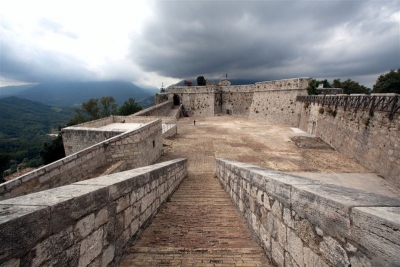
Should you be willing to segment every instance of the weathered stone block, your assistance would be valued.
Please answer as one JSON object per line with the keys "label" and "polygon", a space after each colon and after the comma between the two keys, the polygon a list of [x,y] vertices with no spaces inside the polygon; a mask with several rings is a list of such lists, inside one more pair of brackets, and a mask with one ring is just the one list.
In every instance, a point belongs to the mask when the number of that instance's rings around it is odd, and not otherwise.
{"label": "weathered stone block", "polygon": [[106,207],[97,212],[95,216],[95,229],[99,228],[101,226],[106,223],[109,219],[109,206],[106,206]]}
{"label": "weathered stone block", "polygon": [[271,239],[272,249],[272,258],[279,267],[284,267],[285,255],[284,257],[285,252],[284,248],[280,246],[278,242],[273,239]]}
{"label": "weathered stone block", "polygon": [[115,253],[115,249],[114,245],[110,245],[109,247],[104,250],[102,257],[101,263],[101,267],[107,267],[109,263],[111,263],[114,258]]}
{"label": "weathered stone block", "polygon": [[75,228],[74,232],[75,234],[75,238],[78,240],[80,240],[84,238],[88,235],[94,230],[95,222],[95,217],[93,213],[83,218],[77,222]]}
{"label": "weathered stone block", "polygon": [[20,265],[20,260],[18,259],[11,259],[7,261],[1,264],[0,263],[0,267],[19,267]]}
{"label": "weathered stone block", "polygon": [[87,266],[93,260],[102,252],[103,242],[103,228],[99,228],[98,230],[94,232],[80,243],[80,250],[79,267],[82,266]]}
{"label": "weathered stone block", "polygon": [[14,205],[6,205],[1,202],[0,207],[0,261],[11,255],[19,255],[36,244],[40,240],[49,234],[48,230],[50,218],[50,209],[44,206],[18,206],[16,201]]}
{"label": "weathered stone block", "polygon": [[328,184],[322,185],[294,185],[292,189],[292,197],[291,201],[292,207],[300,216],[307,219],[312,223],[320,227],[326,232],[333,236],[342,237],[351,237],[350,224],[350,209],[355,206],[400,206],[400,199],[389,198],[359,190]]}
{"label": "weathered stone block", "polygon": [[299,266],[296,262],[291,256],[288,252],[285,252],[285,267],[299,267]]}
{"label": "weathered stone block", "polygon": [[319,256],[309,248],[308,247],[304,247],[303,249],[304,259],[304,266],[307,267],[317,266],[320,267],[330,267],[322,260],[323,259]]}
{"label": "weathered stone block", "polygon": [[287,251],[297,264],[298,266],[303,267],[304,265],[303,247],[303,243],[301,239],[297,236],[295,232],[289,228],[288,230],[287,228]]}
{"label": "weathered stone block", "polygon": [[350,264],[347,253],[346,252],[342,245],[336,240],[331,237],[328,236],[324,236],[323,240],[320,244],[320,251],[323,256],[327,259],[335,266],[346,267]]}
{"label": "weathered stone block", "polygon": [[353,223],[352,232],[353,233],[352,238],[354,240],[370,251],[372,259],[371,260],[373,266],[394,266],[400,262],[400,230],[400,207],[357,207],[352,210],[351,218]]}

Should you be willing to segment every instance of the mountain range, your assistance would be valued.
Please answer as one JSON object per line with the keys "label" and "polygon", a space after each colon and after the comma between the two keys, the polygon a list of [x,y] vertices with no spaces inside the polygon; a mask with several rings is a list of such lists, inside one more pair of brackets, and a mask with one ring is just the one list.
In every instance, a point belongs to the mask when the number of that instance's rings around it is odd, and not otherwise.
{"label": "mountain range", "polygon": [[155,94],[160,90],[154,87],[141,88],[132,83],[120,81],[104,81],[100,82],[57,82],[32,85],[12,86],[0,87],[0,97],[13,96],[27,99],[45,104],[50,106],[65,107],[80,107],[82,103],[87,101],[92,98],[100,98],[104,96],[113,96],[117,104],[121,105],[130,98],[134,98],[139,104],[146,103],[144,107],[151,105]]}

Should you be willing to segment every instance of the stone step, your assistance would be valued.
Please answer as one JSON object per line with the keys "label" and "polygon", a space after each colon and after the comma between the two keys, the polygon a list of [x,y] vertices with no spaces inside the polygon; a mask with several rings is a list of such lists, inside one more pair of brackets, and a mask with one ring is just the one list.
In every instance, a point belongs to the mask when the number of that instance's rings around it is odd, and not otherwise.
{"label": "stone step", "polygon": [[206,173],[197,173],[189,172],[189,174],[169,201],[165,203],[150,225],[144,232],[120,265],[121,267],[134,266],[271,266],[262,249],[253,238],[249,229],[216,178],[212,172]]}

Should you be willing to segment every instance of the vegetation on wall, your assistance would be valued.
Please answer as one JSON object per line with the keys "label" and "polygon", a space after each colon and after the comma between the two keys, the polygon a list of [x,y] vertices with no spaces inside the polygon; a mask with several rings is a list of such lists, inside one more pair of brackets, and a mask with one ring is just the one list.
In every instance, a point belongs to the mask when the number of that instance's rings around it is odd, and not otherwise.
{"label": "vegetation on wall", "polygon": [[312,79],[309,83],[307,89],[309,95],[318,95],[317,89],[320,84],[323,84],[323,88],[342,88],[344,94],[368,94],[372,91],[370,89],[350,79],[345,80],[347,81],[342,82],[338,79],[334,79],[332,83],[332,84],[328,81],[326,80],[328,79],[320,80]]}
{"label": "vegetation on wall", "polygon": [[332,84],[333,88],[341,88],[345,91],[342,92],[345,94],[368,94],[370,93],[370,89],[350,79],[345,80],[347,81],[341,82],[340,79],[334,79]]}
{"label": "vegetation on wall", "polygon": [[129,98],[119,109],[118,111],[118,115],[124,116],[133,114],[141,110],[142,110],[142,108],[133,98]]}
{"label": "vegetation on wall", "polygon": [[204,76],[198,76],[197,79],[197,86],[205,86],[206,84],[206,78],[205,80]]}
{"label": "vegetation on wall", "polygon": [[69,125],[73,125],[83,123],[89,121],[95,120],[113,115],[129,115],[141,110],[142,108],[133,98],[129,98],[119,109],[112,96],[107,96],[100,99],[96,99],[92,98],[87,101],[82,103],[81,108],[76,108],[74,117],[70,120]]}
{"label": "vegetation on wall", "polygon": [[373,87],[373,92],[376,93],[395,93],[400,94],[400,68],[396,70],[398,71],[392,70],[385,74],[380,75],[377,80],[374,86]]}

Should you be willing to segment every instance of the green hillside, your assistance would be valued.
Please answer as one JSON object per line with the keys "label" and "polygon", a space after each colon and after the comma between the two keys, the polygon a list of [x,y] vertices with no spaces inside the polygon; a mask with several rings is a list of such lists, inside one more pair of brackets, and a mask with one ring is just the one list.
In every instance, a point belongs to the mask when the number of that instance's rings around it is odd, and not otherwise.
{"label": "green hillside", "polygon": [[133,84],[133,83],[117,81],[104,81],[100,82],[59,82],[39,84],[14,94],[14,96],[20,97],[52,106],[57,106],[80,107],[82,103],[87,101],[92,98],[100,98],[106,96],[112,96],[118,105],[121,105],[130,98],[134,98],[138,102],[149,97],[154,97],[154,94],[148,90],[143,89]]}
{"label": "green hillside", "polygon": [[40,136],[57,132],[58,126],[60,125],[64,125],[70,120],[73,115],[73,108],[65,108],[53,107],[25,99],[14,97],[0,98],[0,139],[15,138],[23,138],[30,139],[36,136]]}
{"label": "green hillside", "polygon": [[64,125],[70,120],[73,115],[73,108],[67,108],[53,107],[32,101],[16,97],[0,98],[0,161],[7,161],[7,164],[3,165],[3,170],[0,165],[0,173],[7,167],[15,168],[19,164],[23,162],[25,166],[36,166],[40,164],[40,152],[45,142],[50,142],[54,137],[47,135],[52,133],[54,134],[58,133],[58,126]]}

